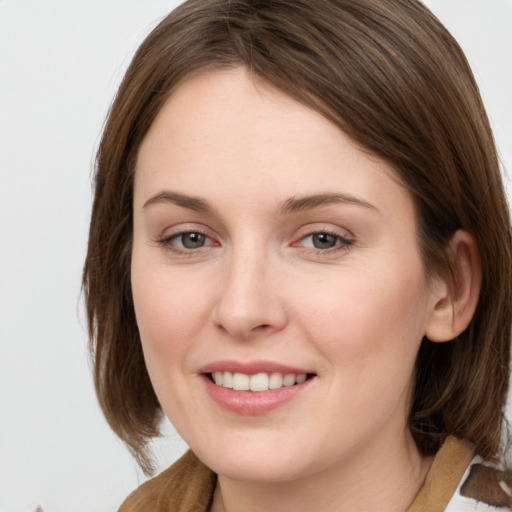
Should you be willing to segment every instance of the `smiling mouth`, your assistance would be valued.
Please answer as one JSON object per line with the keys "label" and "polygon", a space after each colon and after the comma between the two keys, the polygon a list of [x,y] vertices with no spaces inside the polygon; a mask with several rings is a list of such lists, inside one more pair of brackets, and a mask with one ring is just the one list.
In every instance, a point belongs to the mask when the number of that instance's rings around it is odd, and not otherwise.
{"label": "smiling mouth", "polygon": [[216,371],[211,373],[206,374],[211,381],[218,386],[237,391],[244,391],[261,392],[289,387],[302,384],[307,380],[315,376],[315,374],[304,373],[298,374],[273,372],[271,373],[259,373],[251,375],[238,372],[220,371]]}

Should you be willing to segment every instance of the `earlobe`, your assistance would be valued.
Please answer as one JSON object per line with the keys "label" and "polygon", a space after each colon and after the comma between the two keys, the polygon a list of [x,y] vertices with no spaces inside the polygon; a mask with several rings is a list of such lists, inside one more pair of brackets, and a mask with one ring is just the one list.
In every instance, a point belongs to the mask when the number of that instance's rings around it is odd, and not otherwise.
{"label": "earlobe", "polygon": [[443,342],[453,339],[465,330],[472,318],[477,306],[482,280],[482,269],[478,246],[475,239],[469,232],[462,230],[457,230],[450,241],[448,249],[450,257],[452,272],[447,278],[435,278],[433,285],[434,304],[425,331],[425,336],[433,342]]}

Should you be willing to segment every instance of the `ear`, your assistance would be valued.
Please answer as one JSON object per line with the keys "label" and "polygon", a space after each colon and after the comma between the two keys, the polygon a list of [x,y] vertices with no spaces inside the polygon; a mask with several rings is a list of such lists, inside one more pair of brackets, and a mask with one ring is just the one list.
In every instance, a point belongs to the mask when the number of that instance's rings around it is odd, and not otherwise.
{"label": "ear", "polygon": [[480,256],[476,241],[471,234],[463,230],[457,230],[449,243],[447,248],[451,263],[452,273],[445,278],[435,278],[433,284],[433,307],[425,329],[425,337],[434,342],[442,342],[452,340],[466,329],[472,318],[478,302],[482,279],[482,272]]}

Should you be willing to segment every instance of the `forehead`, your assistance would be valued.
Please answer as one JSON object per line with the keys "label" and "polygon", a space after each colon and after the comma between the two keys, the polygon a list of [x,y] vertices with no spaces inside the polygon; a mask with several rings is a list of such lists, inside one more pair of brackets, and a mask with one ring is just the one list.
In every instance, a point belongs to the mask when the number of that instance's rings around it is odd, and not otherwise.
{"label": "forehead", "polygon": [[168,187],[180,192],[215,198],[222,202],[228,193],[231,199],[250,201],[274,198],[280,191],[287,196],[332,192],[347,193],[374,198],[387,192],[391,200],[410,200],[409,195],[397,182],[396,174],[386,162],[363,151],[335,125],[317,112],[250,74],[243,67],[226,70],[209,71],[186,80],[174,91],[157,116],[140,147],[136,168],[135,201],[140,204],[141,199]]}
{"label": "forehead", "polygon": [[[208,150],[212,160],[226,158],[231,160],[238,154],[257,162],[269,155],[272,143],[276,141],[285,149],[290,146],[300,137],[305,144],[303,154],[312,145],[323,139],[328,146],[329,141],[339,138],[339,130],[314,110],[303,105],[266,82],[251,74],[243,66],[233,69],[208,71],[192,77],[185,81],[175,90],[159,112],[139,150],[139,164],[151,152],[154,158],[155,149],[164,154],[165,148],[173,151]],[[268,144],[266,152],[260,151],[264,143]],[[206,164],[203,153],[200,159]]]}

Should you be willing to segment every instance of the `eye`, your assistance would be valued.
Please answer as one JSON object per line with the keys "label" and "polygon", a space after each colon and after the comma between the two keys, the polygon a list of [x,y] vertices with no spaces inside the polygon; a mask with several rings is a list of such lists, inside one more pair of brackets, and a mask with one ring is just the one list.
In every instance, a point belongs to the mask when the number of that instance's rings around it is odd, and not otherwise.
{"label": "eye", "polygon": [[314,248],[319,249],[329,249],[337,245],[339,237],[335,235],[328,233],[315,233],[305,238],[311,239],[311,244]]}
{"label": "eye", "polygon": [[170,240],[176,243],[182,247],[188,249],[196,249],[204,246],[209,238],[201,233],[195,232],[191,232],[187,233],[184,233],[177,235]]}
{"label": "eye", "polygon": [[168,248],[177,252],[187,252],[202,248],[213,244],[214,242],[210,237],[198,231],[190,231],[186,232],[181,232],[161,240],[160,243]]}
{"label": "eye", "polygon": [[320,251],[325,251],[348,248],[354,241],[335,233],[324,231],[309,234],[301,239],[300,244],[303,247],[313,249]]}

